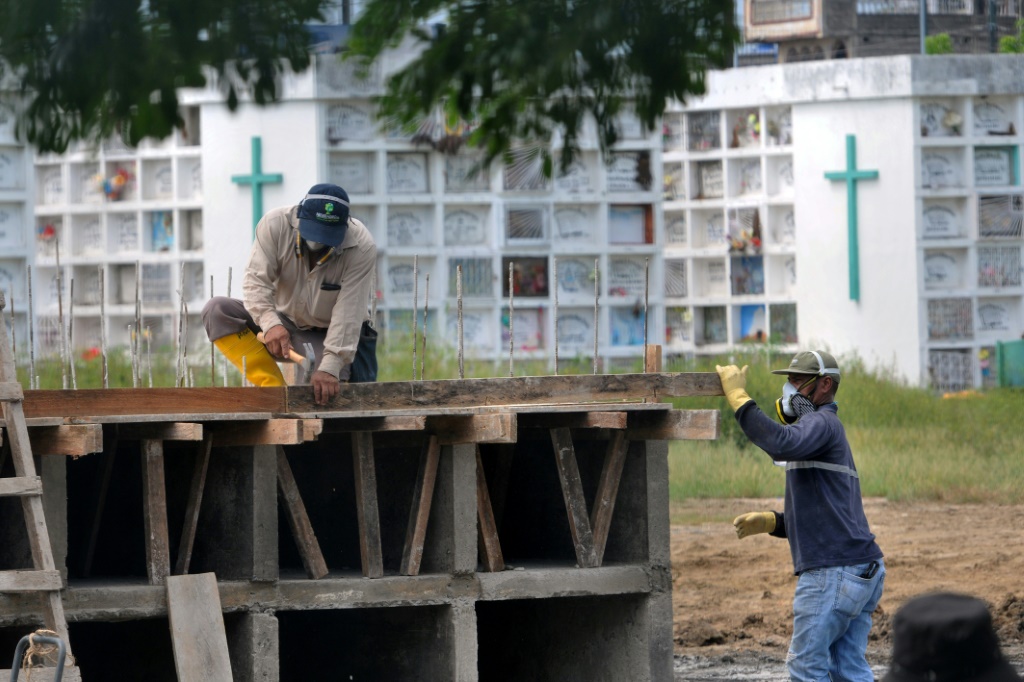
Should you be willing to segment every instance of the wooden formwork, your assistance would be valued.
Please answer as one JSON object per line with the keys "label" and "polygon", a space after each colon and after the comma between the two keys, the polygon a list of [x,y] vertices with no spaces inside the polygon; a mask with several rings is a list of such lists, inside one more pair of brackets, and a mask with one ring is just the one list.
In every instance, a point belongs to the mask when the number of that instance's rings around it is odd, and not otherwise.
{"label": "wooden formwork", "polygon": [[[315,406],[310,387],[25,391],[24,409],[34,453],[42,455],[48,517],[56,520],[55,556],[64,561],[64,600],[84,678],[89,680],[89,647],[100,647],[99,624],[152,622],[167,618],[167,578],[205,570],[215,572],[237,679],[303,679],[304,657],[292,650],[296,642],[332,626],[364,643],[386,631],[399,633],[382,658],[347,654],[329,670],[400,679],[512,679],[531,670],[496,645],[511,623],[545,622],[529,640],[546,671],[560,670],[559,679],[587,679],[587,670],[628,668],[630,679],[671,679],[671,584],[668,555],[666,440],[717,438],[720,414],[717,410],[674,410],[666,398],[723,395],[715,374],[642,374],[536,377],[344,385],[330,406]],[[34,607],[19,596],[0,595],[0,635],[33,621]],[[607,637],[640,641],[641,651],[594,643]],[[579,673],[569,673],[551,643],[574,657]],[[162,679],[141,660],[134,669]],[[5,557],[17,561],[17,541]],[[569,630],[553,626],[562,618]]]}

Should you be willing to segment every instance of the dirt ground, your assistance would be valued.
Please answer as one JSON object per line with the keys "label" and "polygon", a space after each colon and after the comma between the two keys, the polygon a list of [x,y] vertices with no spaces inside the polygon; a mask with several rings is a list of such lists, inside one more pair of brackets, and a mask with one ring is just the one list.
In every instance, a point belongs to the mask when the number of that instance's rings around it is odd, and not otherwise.
{"label": "dirt ground", "polygon": [[[673,507],[673,518],[688,519],[687,523],[672,526],[671,546],[673,577],[674,640],[677,660],[737,661],[747,657],[768,661],[784,659],[791,631],[791,602],[796,583],[787,541],[763,535],[737,540],[730,519],[746,511],[782,509],[782,500],[729,499],[725,500],[693,500]],[[866,515],[885,555],[887,571],[884,596],[875,614],[868,655],[872,664],[887,665],[891,648],[890,620],[899,607],[912,596],[933,590],[947,590],[976,595],[989,603],[1004,651],[1016,665],[1024,661],[1024,553],[1021,549],[1024,505],[952,505],[937,503],[891,503],[881,498],[865,500]]]}

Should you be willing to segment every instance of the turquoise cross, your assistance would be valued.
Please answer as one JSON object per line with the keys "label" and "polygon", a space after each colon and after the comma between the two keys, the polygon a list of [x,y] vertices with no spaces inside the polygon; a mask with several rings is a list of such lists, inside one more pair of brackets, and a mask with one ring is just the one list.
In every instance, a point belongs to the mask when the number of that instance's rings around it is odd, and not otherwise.
{"label": "turquoise cross", "polygon": [[253,137],[251,141],[252,155],[252,170],[250,175],[233,175],[231,181],[240,184],[251,184],[253,192],[252,212],[253,218],[253,237],[255,240],[255,228],[263,214],[263,206],[262,185],[267,184],[280,184],[283,180],[283,175],[278,173],[272,174],[263,174],[261,159],[261,137]]}
{"label": "turquoise cross", "polygon": [[834,181],[845,181],[847,190],[849,274],[850,300],[859,301],[859,257],[857,227],[858,223],[857,198],[857,181],[862,180],[876,179],[880,176],[878,171],[856,170],[856,144],[854,135],[846,135],[846,171],[826,172],[825,178]]}

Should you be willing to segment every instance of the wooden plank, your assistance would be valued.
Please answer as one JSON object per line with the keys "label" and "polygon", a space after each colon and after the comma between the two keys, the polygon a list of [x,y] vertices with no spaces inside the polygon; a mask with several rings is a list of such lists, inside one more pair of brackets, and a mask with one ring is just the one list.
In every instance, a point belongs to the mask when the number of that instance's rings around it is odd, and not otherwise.
{"label": "wooden plank", "polygon": [[622,431],[614,431],[608,443],[601,474],[590,516],[594,542],[594,551],[598,567],[602,564],[622,473],[629,446],[629,442]]}
{"label": "wooden plank", "polygon": [[280,494],[285,506],[286,516],[308,577],[315,580],[328,575],[327,566],[304,505],[283,446],[277,446],[277,477]]}
{"label": "wooden plank", "polygon": [[287,413],[312,413],[326,417],[334,411],[383,409],[460,407],[477,406],[581,403],[652,399],[692,396],[724,396],[719,376],[715,373],[639,374],[522,377],[344,384],[329,406],[315,405],[311,386],[286,387]]}
{"label": "wooden plank", "polygon": [[383,560],[382,556],[376,476],[372,434],[368,432],[354,432],[352,438],[354,476],[362,569],[364,576],[374,578],[383,577]]}
{"label": "wooden plank", "polygon": [[[41,495],[32,495],[20,497],[34,568],[43,571],[56,571]],[[28,477],[37,475],[22,402],[0,402],[0,406],[5,421],[13,465],[17,476]],[[67,654],[70,660],[71,652],[67,624],[60,591],[48,591],[41,600],[45,625],[68,643]],[[14,375],[14,365],[7,342],[4,325],[0,324],[0,375]]]}
{"label": "wooden plank", "polygon": [[504,562],[497,529],[497,525],[494,516],[479,447],[476,448],[478,535],[478,549],[482,563],[488,572],[496,572],[504,570]]}
{"label": "wooden plank", "polygon": [[436,436],[430,436],[425,444],[421,453],[414,489],[400,571],[401,575],[414,576],[419,574],[421,564],[439,460],[440,445]]}
{"label": "wooden plank", "polygon": [[203,427],[202,423],[180,422],[156,422],[154,423],[142,423],[120,424],[116,427],[117,434],[120,439],[129,441],[147,439],[166,441],[203,441]]}
{"label": "wooden plank", "polygon": [[168,577],[166,586],[168,611],[177,675],[177,679],[182,682],[232,682],[232,674],[220,598],[214,573],[204,573],[196,575]]}
{"label": "wooden plank", "polygon": [[53,569],[48,570],[14,570],[0,571],[0,593],[24,592],[57,591],[61,590],[63,586],[60,571]]}
{"label": "wooden plank", "polygon": [[514,443],[517,439],[517,414],[510,412],[461,416],[432,416],[427,418],[427,428],[436,434],[440,443],[444,445],[468,443]]}
{"label": "wooden plank", "polygon": [[324,421],[323,433],[340,433],[357,431],[380,432],[407,431],[423,431],[426,427],[426,415],[405,415],[403,416],[381,416],[346,419],[329,419]]}
{"label": "wooden plank", "polygon": [[627,419],[628,413],[624,411],[601,411],[595,412],[540,414],[519,415],[519,428],[537,428],[548,429],[561,427],[570,428],[586,428],[623,429],[627,428]]}
{"label": "wooden plank", "polygon": [[644,372],[648,374],[662,372],[662,345],[649,345],[645,347]]}
{"label": "wooden plank", "polygon": [[270,445],[293,445],[305,442],[304,435],[303,419],[269,419],[271,420],[229,422],[206,425],[207,430],[213,433],[215,447]]}
{"label": "wooden plank", "polygon": [[212,436],[207,435],[200,444],[197,455],[189,490],[175,570],[175,575],[184,575],[188,573],[194,542],[212,447]]}
{"label": "wooden plank", "polygon": [[302,437],[305,442],[317,440],[323,429],[323,419],[301,419]]}
{"label": "wooden plank", "polygon": [[[25,390],[25,415],[30,418],[54,416],[73,417],[87,417],[129,415],[169,415],[174,414],[193,415],[227,412],[243,414],[252,412],[273,413],[285,413],[285,387],[245,388],[194,387],[190,388],[134,388],[112,389],[46,390]],[[172,419],[176,421],[189,421],[185,419]]]}
{"label": "wooden plank", "polygon": [[29,436],[31,440],[34,455],[62,455],[76,457],[103,451],[103,439],[102,426],[98,424],[70,425],[33,427],[29,429]]}
{"label": "wooden plank", "polygon": [[12,381],[4,381],[0,383],[0,401],[21,401],[23,398],[23,389],[19,382]]}
{"label": "wooden plank", "polygon": [[170,560],[163,448],[162,442],[157,440],[142,440],[142,445],[143,507],[147,575],[150,584],[162,584],[170,574]]}
{"label": "wooden plank", "polygon": [[663,413],[640,413],[630,414],[626,435],[631,440],[715,440],[721,435],[721,412],[717,410],[671,410]]}
{"label": "wooden plank", "polygon": [[598,567],[594,545],[594,541],[574,448],[572,444],[570,431],[566,428],[555,428],[550,431],[555,453],[556,465],[566,507],[570,529],[578,564],[582,568]]}
{"label": "wooden plank", "polygon": [[38,495],[42,495],[42,489],[41,478],[38,476],[30,476],[26,477],[18,477],[0,478],[0,497],[8,497]]}

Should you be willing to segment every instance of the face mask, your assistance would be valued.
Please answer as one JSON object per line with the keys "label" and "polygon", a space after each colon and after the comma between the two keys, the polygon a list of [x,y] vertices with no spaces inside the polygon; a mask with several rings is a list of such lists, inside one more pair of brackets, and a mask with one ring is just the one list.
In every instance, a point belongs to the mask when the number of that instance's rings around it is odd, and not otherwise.
{"label": "face mask", "polygon": [[322,250],[325,246],[325,244],[308,240],[304,240],[306,246],[310,251],[314,252]]}
{"label": "face mask", "polygon": [[787,381],[784,385],[782,391],[782,405],[784,414],[790,417],[794,417],[797,416],[796,412],[792,405],[792,400],[793,396],[798,395],[798,389],[791,383]]}
{"label": "face mask", "polygon": [[800,394],[798,389],[790,382],[786,382],[783,387],[782,405],[784,414],[790,417],[794,417],[798,418],[816,410],[816,408],[809,398]]}

